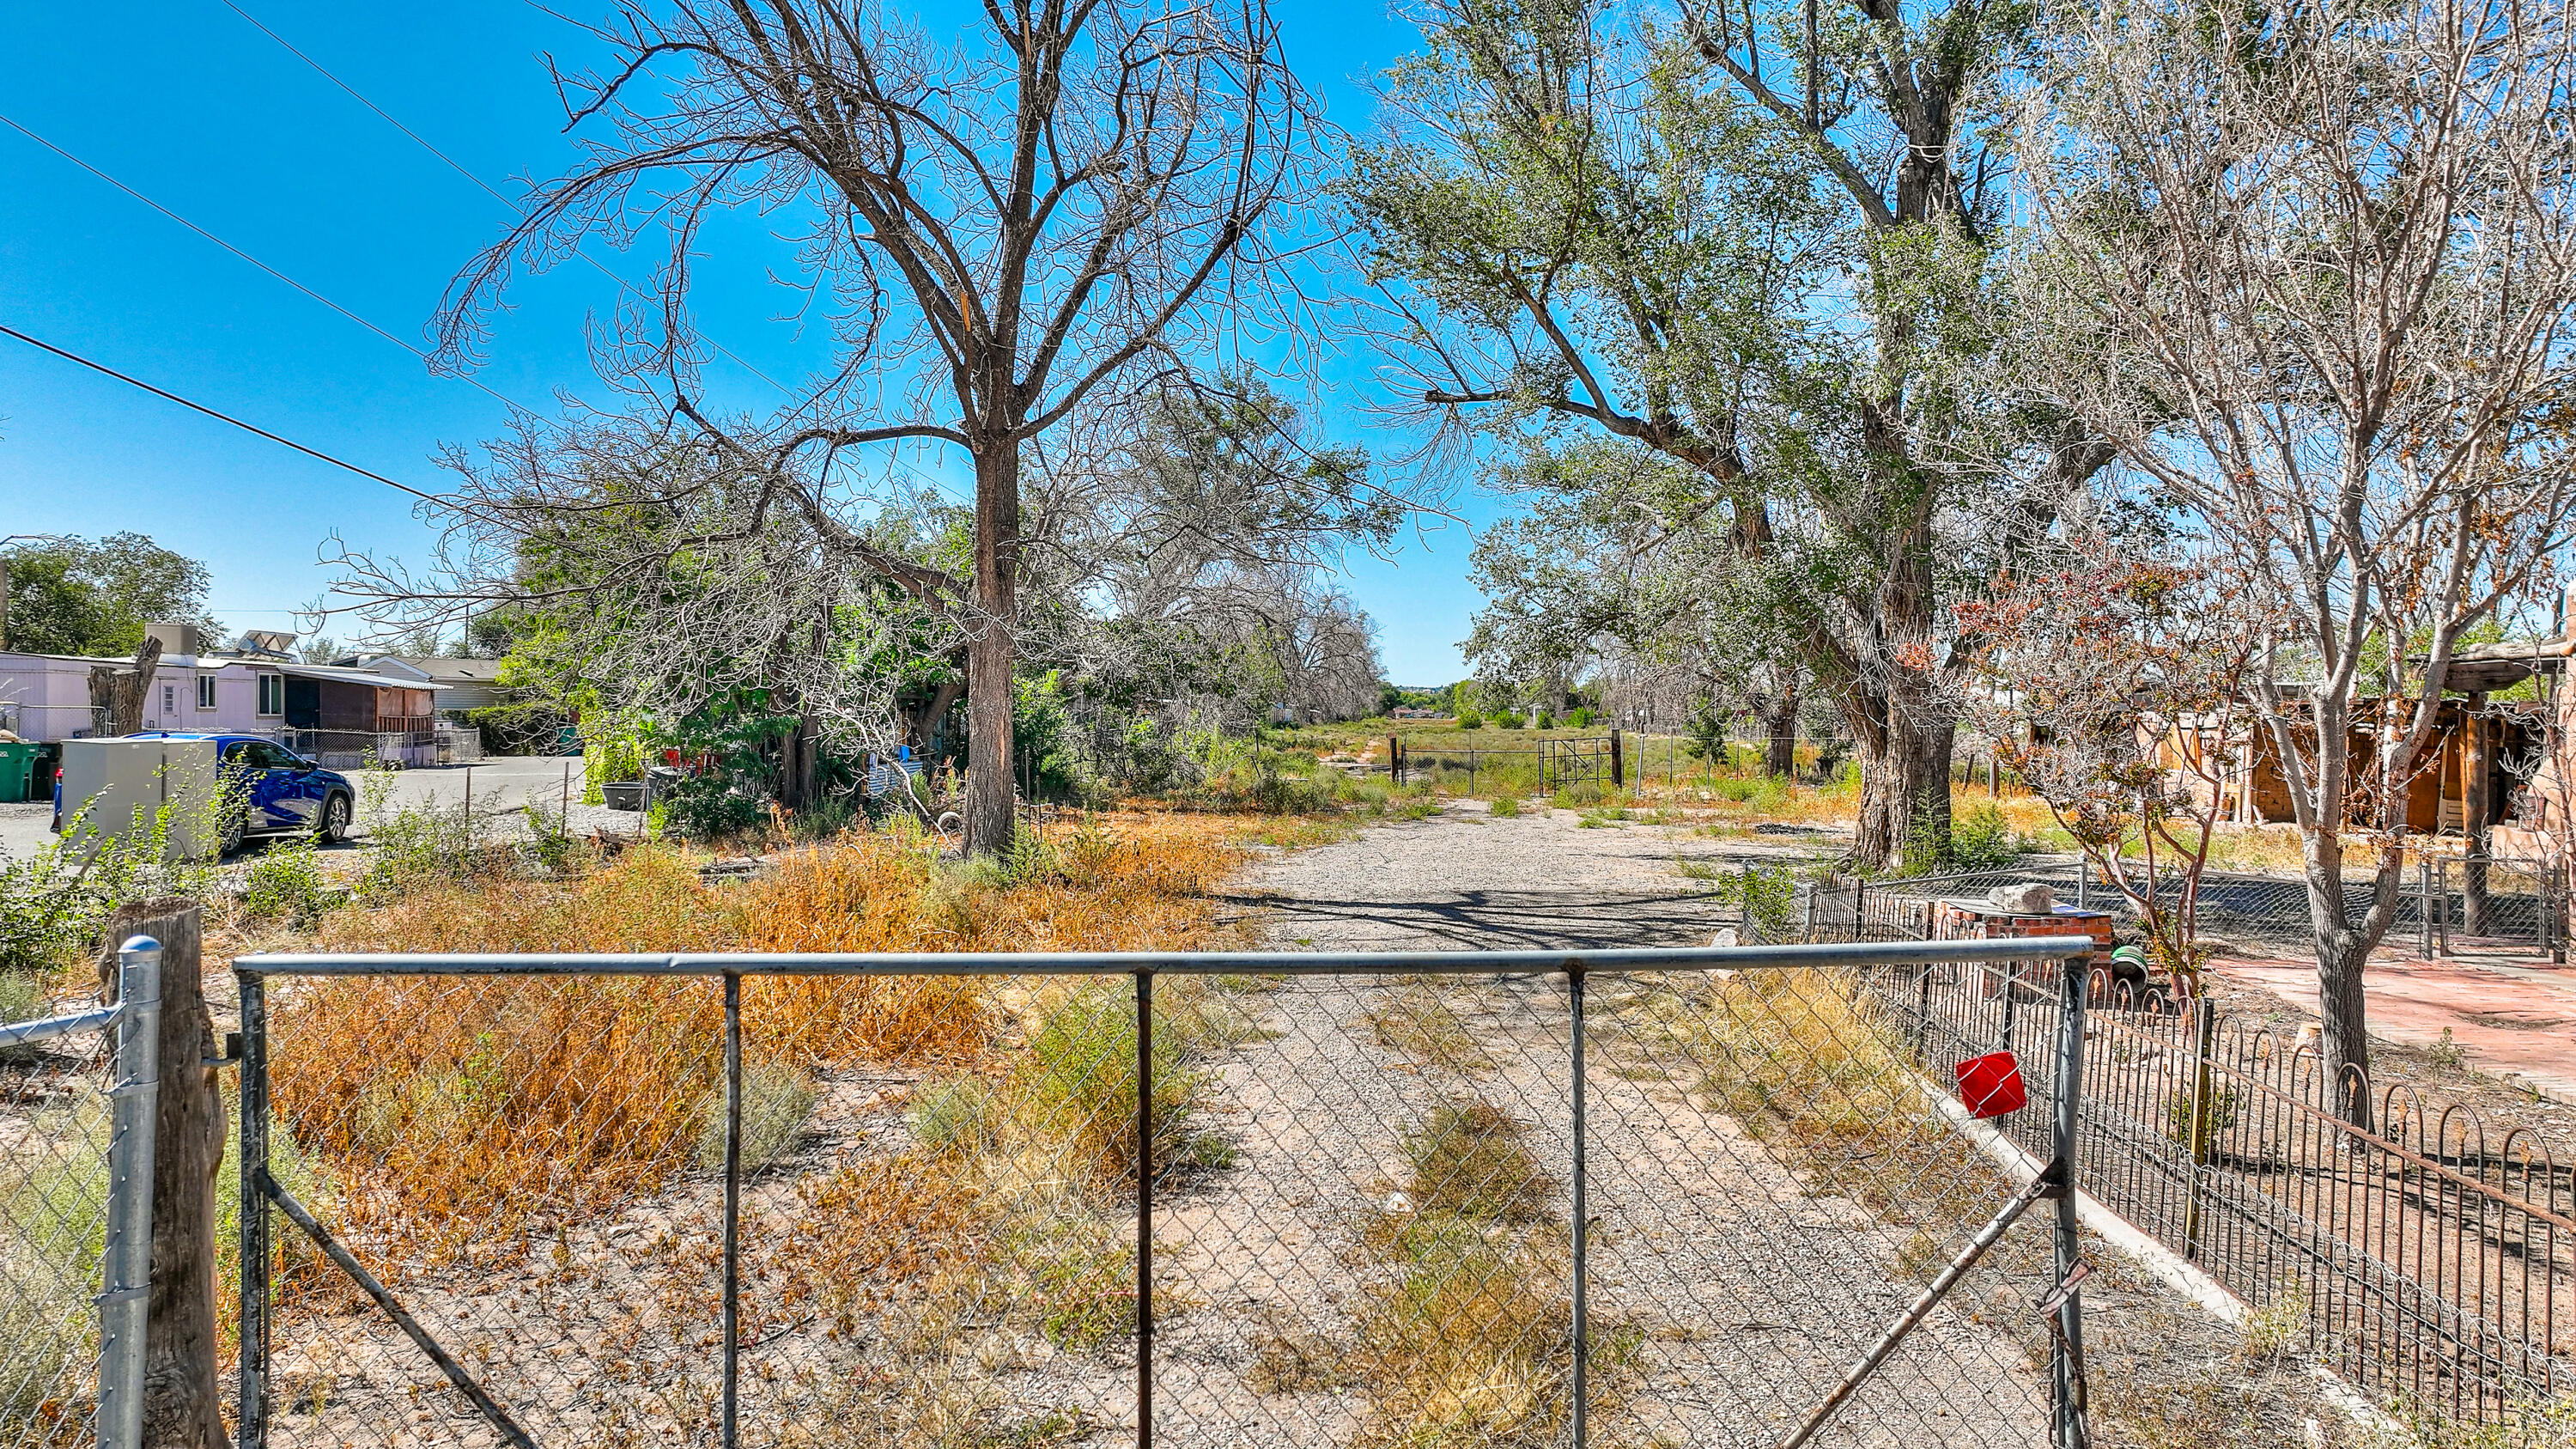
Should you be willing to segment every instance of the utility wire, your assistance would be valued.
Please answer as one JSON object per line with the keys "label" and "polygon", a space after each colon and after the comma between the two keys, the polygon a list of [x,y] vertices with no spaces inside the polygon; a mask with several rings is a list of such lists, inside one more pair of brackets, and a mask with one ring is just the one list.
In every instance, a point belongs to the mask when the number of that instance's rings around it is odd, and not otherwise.
{"label": "utility wire", "polygon": [[[6,115],[0,113],[0,125],[4,125],[254,267],[428,363],[432,360],[427,352],[220,237]],[[520,414],[534,418],[536,413],[470,375],[456,374],[459,378]]]}
{"label": "utility wire", "polygon": [[[515,210],[520,204],[445,152],[232,0],[219,0],[228,9],[436,159],[494,199]],[[792,390],[716,340],[708,339],[709,345],[726,358],[788,397],[795,395]],[[640,300],[652,300],[641,288],[576,245],[573,254]]]}
{"label": "utility wire", "polygon": [[270,431],[226,413],[134,377],[85,356],[47,342],[1,323],[0,334],[7,336],[283,446],[393,488],[422,501],[444,508],[455,507],[454,503]]}
{"label": "utility wire", "polygon": [[[521,204],[492,185],[485,178],[444,151],[233,0],[219,0],[229,10],[440,162],[495,200],[515,209]],[[790,399],[797,393],[716,339],[704,339],[713,350]],[[644,289],[576,245],[572,253],[639,301],[654,301]],[[893,462],[907,477],[947,496],[955,496],[943,481],[924,474],[898,457]],[[602,33],[531,1],[531,8],[596,35]]]}

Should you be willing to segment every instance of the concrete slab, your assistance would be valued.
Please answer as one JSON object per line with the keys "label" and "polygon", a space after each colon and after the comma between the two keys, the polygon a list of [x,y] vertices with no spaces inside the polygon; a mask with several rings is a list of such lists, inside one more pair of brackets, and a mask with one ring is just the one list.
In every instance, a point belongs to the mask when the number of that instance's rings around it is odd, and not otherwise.
{"label": "concrete slab", "polygon": [[[2489,1075],[2519,1079],[2556,1101],[2576,1102],[2576,967],[2527,960],[2513,961],[2401,958],[2372,960],[2364,975],[2369,1028],[2374,1035],[2417,1048],[2437,1044],[2446,1028],[2470,1065]],[[2225,982],[2261,990],[2309,1016],[2316,1015],[2316,975],[2313,961],[2222,959],[2212,967]]]}

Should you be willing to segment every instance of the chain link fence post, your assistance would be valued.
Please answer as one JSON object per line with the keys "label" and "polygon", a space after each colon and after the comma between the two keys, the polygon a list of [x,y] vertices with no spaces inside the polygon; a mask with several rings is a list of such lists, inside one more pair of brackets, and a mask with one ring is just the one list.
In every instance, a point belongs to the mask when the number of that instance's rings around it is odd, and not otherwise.
{"label": "chain link fence post", "polygon": [[137,1449],[141,1442],[146,1340],[151,1266],[152,1213],[159,1075],[161,944],[150,936],[136,935],[120,946],[110,1156],[110,1192],[102,1292],[97,1299],[100,1321],[99,1391],[94,1428],[101,1449]]}
{"label": "chain link fence post", "polygon": [[1570,1009],[1571,1221],[1572,1286],[1570,1312],[1572,1359],[1572,1389],[1571,1420],[1573,1449],[1586,1449],[1588,1437],[1588,1258],[1589,1250],[1587,1185],[1585,1172],[1587,1123],[1584,977],[1580,969],[1567,970]]}
{"label": "chain link fence post", "polygon": [[267,1441],[267,1364],[270,1329],[270,1223],[267,1191],[269,1107],[268,1040],[263,977],[255,973],[236,972],[242,1042],[239,1086],[237,1170],[238,1180],[238,1394],[235,1425],[236,1449],[264,1449]]}
{"label": "chain link fence post", "polygon": [[2080,1292],[2076,1285],[2081,1249],[2077,1195],[2082,1180],[2077,1164],[2086,1004],[2090,953],[2065,959],[2061,966],[2061,1007],[2057,1045],[2052,1166],[2064,1178],[2055,1206],[2054,1264],[2057,1302],[2051,1352],[2052,1449],[2087,1449],[2088,1436],[2084,1381]]}
{"label": "chain link fence post", "polygon": [[720,1438],[723,1449],[735,1449],[738,1439],[740,1253],[739,1248],[742,1112],[742,1050],[740,1000],[741,975],[730,971],[723,977],[725,1105],[722,1271],[723,1278],[722,1325],[723,1344]]}
{"label": "chain link fence post", "polygon": [[1137,1202],[1136,1233],[1136,1388],[1138,1449],[1153,1449],[1153,1224],[1151,1191],[1154,1129],[1152,1035],[1153,971],[1143,967],[1134,974],[1137,1099],[1135,1165]]}

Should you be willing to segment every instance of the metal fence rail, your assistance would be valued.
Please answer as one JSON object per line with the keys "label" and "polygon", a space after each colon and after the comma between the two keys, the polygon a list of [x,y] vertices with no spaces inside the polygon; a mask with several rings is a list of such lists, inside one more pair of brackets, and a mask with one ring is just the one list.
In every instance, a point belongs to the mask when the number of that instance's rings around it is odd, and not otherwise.
{"label": "metal fence rail", "polygon": [[[2082,1441],[2079,1307],[2067,1294],[2054,1322],[1916,1303],[1937,1282],[1979,1305],[2047,1298],[2072,1265],[2071,1211],[2010,1218],[2046,1196],[1985,1155],[1917,1066],[1905,1024],[1870,983],[1958,962],[2031,968],[2064,942],[1592,952],[846,956],[242,957],[242,1262],[238,1443],[976,1443],[1785,1443],[1809,1412],[1866,1441],[1931,1446]],[[2038,1140],[2071,1151],[2081,1073],[2040,1070]],[[2081,1060],[2081,1011],[2034,1051]]]}
{"label": "metal fence rail", "polygon": [[89,1445],[128,1449],[140,1444],[144,1330],[149,1275],[161,952],[157,942],[137,936],[120,950],[115,1004],[0,1027],[0,1449]]}

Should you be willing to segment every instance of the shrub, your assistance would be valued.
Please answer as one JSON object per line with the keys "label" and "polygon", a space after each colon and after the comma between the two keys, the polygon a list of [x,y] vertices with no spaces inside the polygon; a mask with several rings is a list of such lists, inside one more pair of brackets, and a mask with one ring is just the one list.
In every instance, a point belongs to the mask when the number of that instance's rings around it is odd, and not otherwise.
{"label": "shrub", "polygon": [[379,898],[442,883],[459,883],[472,877],[481,863],[477,828],[465,801],[450,806],[431,803],[387,809],[380,800],[368,827],[372,859],[365,886],[368,893]]}
{"label": "shrub", "polygon": [[924,1147],[935,1153],[970,1153],[985,1150],[995,1138],[995,1100],[991,1087],[979,1077],[963,1077],[932,1085],[916,1095],[907,1114],[910,1127]]}
{"label": "shrub", "polygon": [[1980,803],[1953,820],[1947,861],[1935,863],[1967,870],[1990,869],[2008,865],[2032,848],[2032,843],[2016,831],[1999,809],[1991,803]]}
{"label": "shrub", "polygon": [[1568,726],[1575,729],[1583,729],[1589,727],[1593,719],[1593,712],[1587,707],[1578,706],[1569,713],[1567,720]]}
{"label": "shrub", "polygon": [[[742,1071],[741,1100],[740,1166],[746,1173],[758,1171],[791,1152],[800,1142],[818,1096],[812,1077],[794,1067],[773,1062],[747,1063]],[[704,1122],[696,1146],[696,1165],[705,1170],[721,1170],[725,1158],[726,1114],[722,1082],[699,1107]]]}
{"label": "shrub", "polygon": [[1485,725],[1485,718],[1480,712],[1473,709],[1460,710],[1457,716],[1457,726],[1462,730],[1479,730]]}
{"label": "shrub", "polygon": [[1515,818],[1522,813],[1521,803],[1517,797],[1510,795],[1499,795],[1491,801],[1490,812],[1493,816],[1504,818]]}
{"label": "shrub", "polygon": [[314,844],[308,837],[271,842],[249,866],[242,897],[243,908],[258,918],[283,921],[299,928],[307,927],[346,899],[347,894],[324,868]]}
{"label": "shrub", "polygon": [[1523,727],[1522,719],[1517,713],[1506,711],[1495,715],[1494,722],[1497,728],[1505,730],[1517,730]]}
{"label": "shrub", "polygon": [[0,967],[0,1023],[17,1023],[39,1019],[49,1014],[51,994],[43,975],[35,971]]}
{"label": "shrub", "polygon": [[1557,728],[1557,722],[1552,712],[1541,711],[1536,714],[1533,727],[1543,730]]}
{"label": "shrub", "polygon": [[766,800],[757,790],[739,786],[725,771],[710,769],[700,773],[682,775],[678,781],[657,792],[657,802],[663,806],[666,828],[686,838],[711,842],[741,835],[758,827],[767,819]]}

